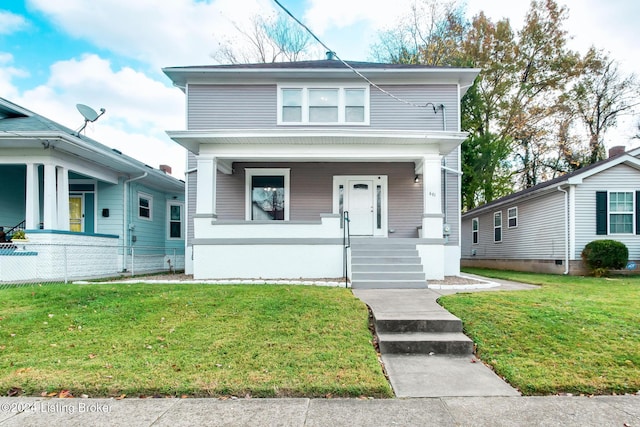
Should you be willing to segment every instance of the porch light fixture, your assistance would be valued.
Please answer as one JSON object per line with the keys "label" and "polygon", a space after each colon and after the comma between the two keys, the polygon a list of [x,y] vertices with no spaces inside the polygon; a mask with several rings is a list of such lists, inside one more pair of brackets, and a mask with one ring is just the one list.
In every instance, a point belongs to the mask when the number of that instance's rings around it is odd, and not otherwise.
{"label": "porch light fixture", "polygon": [[420,182],[420,178],[419,175],[415,175],[414,180],[415,183],[419,183]]}

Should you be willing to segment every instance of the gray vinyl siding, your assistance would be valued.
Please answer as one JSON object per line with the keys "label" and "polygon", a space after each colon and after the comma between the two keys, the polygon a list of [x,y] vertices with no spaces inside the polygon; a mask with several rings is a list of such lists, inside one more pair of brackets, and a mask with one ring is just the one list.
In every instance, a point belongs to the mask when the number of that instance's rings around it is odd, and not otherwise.
{"label": "gray vinyl siding", "polygon": [[[451,228],[451,233],[449,237],[448,244],[453,245],[457,245],[459,240],[459,223],[461,206],[459,197],[460,191],[459,175],[453,172],[442,170],[442,193],[443,203],[443,223],[448,224]],[[449,168],[454,170],[458,170],[458,164],[459,148],[452,151],[449,155],[445,156],[444,164]]]}
{"label": "gray vinyl siding", "polygon": [[[186,230],[187,246],[194,239],[194,231],[193,220],[196,208],[197,192],[197,171],[189,173],[186,177],[186,183],[188,200],[186,202],[187,219]],[[196,156],[192,153],[188,151],[187,160],[187,170],[194,170],[197,166]]]}
{"label": "gray vinyl siding", "polygon": [[417,229],[421,225],[423,208],[422,203],[422,184],[414,182],[414,163],[234,163],[234,174],[228,175],[217,173],[217,214],[219,220],[245,220],[245,168],[290,168],[290,221],[319,221],[321,214],[331,213],[333,209],[333,176],[342,175],[388,175],[389,230],[394,230],[388,237],[408,238],[417,237]]}
{"label": "gray vinyl siding", "polygon": [[[370,93],[370,120],[371,128],[386,129],[419,130],[443,131],[443,111],[438,108],[435,114],[431,105],[424,107],[418,107],[406,104],[372,87]],[[445,108],[447,132],[458,131],[458,121],[459,105],[457,85],[393,85],[380,87],[397,97],[418,105],[423,105],[431,103],[438,107],[442,104]]]}
{"label": "gray vinyl siding", "polygon": [[[504,203],[478,215],[471,213],[465,215],[463,219],[462,234],[462,258],[513,259],[564,259],[566,241],[564,219],[564,193],[555,191],[531,199]],[[494,242],[494,212],[502,211],[502,242],[498,243]],[[517,228],[508,228],[508,208],[517,207],[518,211]],[[472,245],[472,235],[471,224],[473,218],[479,218],[479,244]],[[477,253],[472,256],[473,249]]]}
{"label": "gray vinyl siding", "polygon": [[629,250],[630,259],[640,260],[640,236],[635,234],[622,234],[596,235],[595,191],[626,191],[631,192],[640,191],[640,171],[624,164],[620,164],[609,169],[587,178],[581,184],[576,187],[575,204],[576,208],[575,244],[575,251],[572,255],[574,259],[580,259],[580,255],[585,245],[591,241],[598,239],[612,239],[617,240],[625,244]]}
{"label": "gray vinyl siding", "polygon": [[[277,129],[277,85],[189,85],[187,101],[188,122],[187,126],[188,130],[220,129]],[[443,118],[446,114],[446,131],[459,131],[458,121],[459,107],[457,85],[389,85],[381,87],[397,97],[419,105],[424,105],[430,102],[437,106],[444,105],[445,111],[439,108],[435,114],[432,107],[418,107],[405,104],[371,87],[370,92],[370,128],[379,129],[420,130],[443,131]],[[349,126],[339,125],[340,128],[361,128],[361,126]],[[301,125],[305,128],[313,128],[313,125]],[[318,128],[326,129],[326,125]]]}

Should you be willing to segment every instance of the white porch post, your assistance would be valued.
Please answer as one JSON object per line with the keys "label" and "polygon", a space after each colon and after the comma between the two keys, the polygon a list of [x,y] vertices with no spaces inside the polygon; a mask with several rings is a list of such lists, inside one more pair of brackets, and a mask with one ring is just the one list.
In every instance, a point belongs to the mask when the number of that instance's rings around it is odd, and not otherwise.
{"label": "white porch post", "polygon": [[443,237],[442,231],[443,223],[441,184],[441,156],[436,154],[423,157],[423,190],[424,210],[422,222],[422,238],[437,238],[439,239]]}
{"label": "white porch post", "polygon": [[44,226],[43,228],[48,230],[53,229],[58,225],[57,220],[57,205],[56,174],[56,167],[52,164],[44,164],[44,216],[43,220]]}
{"label": "white porch post", "polygon": [[205,218],[216,218],[216,187],[217,159],[214,157],[207,157],[199,156],[197,160],[197,190],[196,213],[196,217]]}
{"label": "white porch post", "polygon": [[63,167],[57,167],[57,210],[58,222],[57,229],[69,231],[70,229],[69,197],[69,189],[68,170]]}
{"label": "white porch post", "polygon": [[26,166],[26,186],[25,193],[26,191],[25,218],[25,229],[38,229],[40,221],[39,187],[39,181],[38,164],[28,163]]}

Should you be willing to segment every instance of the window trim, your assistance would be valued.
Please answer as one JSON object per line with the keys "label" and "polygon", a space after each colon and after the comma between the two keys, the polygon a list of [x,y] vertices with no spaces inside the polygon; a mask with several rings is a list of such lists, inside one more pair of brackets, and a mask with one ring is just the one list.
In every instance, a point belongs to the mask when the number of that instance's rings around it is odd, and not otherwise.
{"label": "window trim", "polygon": [[[344,83],[324,84],[277,84],[277,125],[282,126],[370,126],[370,88],[368,84],[350,83],[342,82]],[[338,89],[338,122],[309,122],[309,89]],[[301,122],[287,122],[283,121],[283,98],[282,91],[285,89],[299,89],[302,91],[301,110]],[[349,89],[357,89],[364,90],[364,121],[360,122],[346,122],[346,98],[345,91]]]}
{"label": "window trim", "polygon": [[[503,225],[502,216],[502,211],[496,211],[498,212],[494,212],[493,218],[493,222],[494,228],[493,226],[494,232],[494,238],[493,236],[494,243],[501,243],[503,239],[502,238]],[[498,241],[496,238],[496,230],[500,228],[500,238]],[[500,217],[500,225],[496,225],[496,218]]]}
{"label": "window trim", "polygon": [[[509,208],[507,210],[507,220],[508,228],[510,229],[519,227],[518,226],[518,208],[519,207],[516,206]],[[514,219],[515,221],[515,225],[511,225],[511,220]],[[511,214],[512,209],[513,210],[515,211],[515,215],[513,217]]]}
{"label": "window trim", "polygon": [[[479,217],[474,217],[476,218],[472,218],[471,222],[472,240],[472,245],[478,245],[479,243]],[[475,224],[475,228],[474,230],[474,226]]]}
{"label": "window trim", "polygon": [[[635,191],[631,190],[608,190],[607,193],[606,207],[607,211],[606,221],[607,223],[607,235],[618,236],[625,236],[634,235],[636,232],[635,228],[636,220],[636,208],[635,210],[636,202],[636,196]],[[611,193],[631,193],[632,196],[631,211],[627,212],[612,212],[610,203],[611,203]],[[631,225],[632,227],[630,232],[617,232],[615,233],[611,231],[611,215],[631,215]]]}
{"label": "window trim", "polygon": [[[252,194],[251,185],[253,176],[284,176],[284,202],[285,206],[284,215],[284,221],[289,221],[290,215],[290,168],[245,168],[245,220],[253,222],[258,220],[252,220]],[[276,220],[268,222],[277,222]]]}
{"label": "window trim", "polygon": [[[142,220],[149,221],[153,221],[153,196],[147,193],[146,193],[139,191],[137,193],[138,202],[137,203],[137,218]],[[140,210],[141,206],[140,202],[141,198],[147,199],[149,202],[148,211],[149,209],[149,217],[147,217],[140,215]]]}
{"label": "window trim", "polygon": [[[184,215],[185,217],[185,209],[184,202],[172,200],[168,200],[167,203],[167,240],[184,240],[185,226]],[[180,206],[180,237],[171,237],[171,223],[177,221],[172,221],[171,216],[171,206]]]}

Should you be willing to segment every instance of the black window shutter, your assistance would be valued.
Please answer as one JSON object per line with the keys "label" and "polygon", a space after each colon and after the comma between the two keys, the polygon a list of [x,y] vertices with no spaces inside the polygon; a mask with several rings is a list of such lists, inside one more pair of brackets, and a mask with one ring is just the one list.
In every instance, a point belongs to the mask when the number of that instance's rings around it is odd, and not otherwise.
{"label": "black window shutter", "polygon": [[596,191],[596,235],[607,235],[607,191]]}
{"label": "black window shutter", "polygon": [[635,208],[635,222],[636,222],[635,226],[636,234],[640,235],[640,191],[636,191]]}

